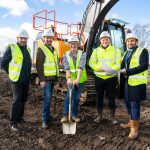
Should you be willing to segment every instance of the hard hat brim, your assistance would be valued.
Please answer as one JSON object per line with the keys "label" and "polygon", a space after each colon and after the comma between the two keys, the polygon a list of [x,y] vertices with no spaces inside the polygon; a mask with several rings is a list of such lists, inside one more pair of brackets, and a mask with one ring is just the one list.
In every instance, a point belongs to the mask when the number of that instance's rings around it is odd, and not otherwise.
{"label": "hard hat brim", "polygon": [[127,42],[127,40],[132,39],[134,39],[138,41],[138,39],[134,37],[130,37],[126,39],[125,42]]}
{"label": "hard hat brim", "polygon": [[17,36],[17,38],[28,38],[30,37],[21,36]]}
{"label": "hard hat brim", "polygon": [[68,43],[79,43],[79,41],[68,41]]}
{"label": "hard hat brim", "polygon": [[107,36],[102,36],[104,37],[100,37],[99,40],[103,38],[107,38],[111,39],[111,37]]}
{"label": "hard hat brim", "polygon": [[54,36],[43,35],[42,37],[52,37],[53,39]]}

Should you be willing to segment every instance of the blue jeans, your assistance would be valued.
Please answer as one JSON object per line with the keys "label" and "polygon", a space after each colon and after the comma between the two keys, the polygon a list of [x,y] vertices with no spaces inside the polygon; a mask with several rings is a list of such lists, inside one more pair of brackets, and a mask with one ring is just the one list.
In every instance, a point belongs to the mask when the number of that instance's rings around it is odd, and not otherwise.
{"label": "blue jeans", "polygon": [[43,103],[42,118],[43,123],[44,122],[48,122],[50,119],[50,105],[53,91],[54,87],[54,83],[49,82],[51,81],[46,81],[46,84],[43,90]]}
{"label": "blue jeans", "polygon": [[[80,84],[78,85],[80,86],[74,86],[73,90],[72,91],[72,109],[71,107],[72,111],[72,116],[76,117],[78,114],[78,109],[80,98],[82,92],[84,87],[84,83]],[[64,109],[63,114],[66,115],[68,114],[69,108],[69,91],[67,88],[67,93],[65,99],[64,105]]]}
{"label": "blue jeans", "polygon": [[132,100],[133,99],[129,100],[129,98],[128,93],[129,95],[128,90],[128,84],[126,79],[125,86],[124,91],[125,89],[124,93],[125,91],[125,102],[128,113],[130,115],[131,119],[136,120],[138,120],[140,117],[140,100],[134,100],[136,99]]}

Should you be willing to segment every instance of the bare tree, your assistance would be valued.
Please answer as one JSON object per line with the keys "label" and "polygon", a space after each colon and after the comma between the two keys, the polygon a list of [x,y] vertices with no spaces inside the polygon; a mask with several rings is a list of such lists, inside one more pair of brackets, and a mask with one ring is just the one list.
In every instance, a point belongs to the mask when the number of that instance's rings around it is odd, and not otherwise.
{"label": "bare tree", "polygon": [[150,25],[144,25],[136,24],[133,28],[133,32],[136,34],[139,39],[139,46],[143,48],[146,48],[149,52],[150,54]]}

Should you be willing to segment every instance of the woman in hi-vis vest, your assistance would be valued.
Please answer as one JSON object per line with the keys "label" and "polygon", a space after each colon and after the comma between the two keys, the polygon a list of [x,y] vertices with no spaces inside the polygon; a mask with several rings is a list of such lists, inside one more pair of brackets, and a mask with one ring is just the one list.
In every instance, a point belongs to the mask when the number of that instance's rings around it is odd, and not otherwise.
{"label": "woman in hi-vis vest", "polygon": [[[72,35],[69,40],[70,47],[70,51],[68,51],[64,54],[63,61],[64,67],[66,71],[67,86],[72,85],[74,86],[72,92],[72,121],[79,122],[80,120],[80,118],[78,116],[78,108],[81,94],[83,90],[85,81],[86,81],[87,77],[85,67],[86,60],[86,56],[84,52],[78,49],[79,43],[79,41],[78,36],[74,35]],[[68,88],[64,103],[63,118],[62,116],[61,122],[63,123],[68,121],[68,117],[69,99],[69,90]]]}

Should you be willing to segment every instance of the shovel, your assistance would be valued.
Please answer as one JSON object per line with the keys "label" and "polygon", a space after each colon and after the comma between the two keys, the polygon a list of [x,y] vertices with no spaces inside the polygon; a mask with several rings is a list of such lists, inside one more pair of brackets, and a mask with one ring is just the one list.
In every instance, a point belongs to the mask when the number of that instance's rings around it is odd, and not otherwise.
{"label": "shovel", "polygon": [[62,125],[63,130],[63,134],[75,134],[76,132],[76,123],[71,121],[71,115],[72,101],[72,91],[74,87],[73,85],[69,85],[68,87],[69,91],[69,109],[68,118],[68,122],[62,124],[63,126]]}

